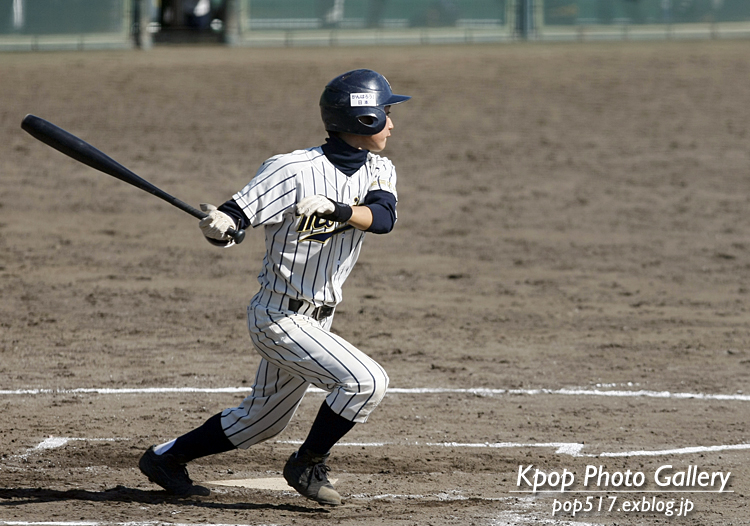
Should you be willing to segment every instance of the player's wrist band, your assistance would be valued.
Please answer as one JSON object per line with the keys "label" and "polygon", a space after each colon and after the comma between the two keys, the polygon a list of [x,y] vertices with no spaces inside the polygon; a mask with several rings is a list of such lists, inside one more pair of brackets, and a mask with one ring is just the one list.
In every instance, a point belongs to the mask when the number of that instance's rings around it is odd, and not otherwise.
{"label": "player's wrist band", "polygon": [[334,211],[321,217],[325,218],[323,219],[332,220],[338,222],[343,223],[347,222],[351,217],[353,212],[351,206],[342,203],[336,202],[331,200],[334,206]]}

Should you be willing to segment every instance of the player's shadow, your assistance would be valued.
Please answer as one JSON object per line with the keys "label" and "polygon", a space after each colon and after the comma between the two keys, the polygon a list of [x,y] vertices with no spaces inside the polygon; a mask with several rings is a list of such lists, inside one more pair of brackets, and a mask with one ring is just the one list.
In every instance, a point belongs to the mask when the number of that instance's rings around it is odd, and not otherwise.
{"label": "player's shadow", "polygon": [[69,500],[76,500],[96,502],[115,502],[153,504],[161,504],[165,503],[202,508],[229,510],[278,510],[299,513],[319,513],[328,511],[324,508],[315,506],[309,507],[285,504],[257,503],[248,502],[236,503],[218,502],[191,497],[176,497],[163,491],[147,491],[119,486],[101,491],[94,491],[74,489],[64,491],[40,488],[0,488],[0,506],[12,506]]}

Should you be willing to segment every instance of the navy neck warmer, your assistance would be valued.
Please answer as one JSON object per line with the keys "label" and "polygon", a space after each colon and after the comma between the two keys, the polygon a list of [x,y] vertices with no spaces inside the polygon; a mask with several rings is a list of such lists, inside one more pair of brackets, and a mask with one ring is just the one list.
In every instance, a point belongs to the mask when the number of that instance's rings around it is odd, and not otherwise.
{"label": "navy neck warmer", "polygon": [[323,152],[327,158],[335,167],[348,176],[350,176],[357,172],[365,163],[367,159],[368,151],[354,148],[341,139],[335,136],[331,136],[326,139],[326,144],[322,145]]}

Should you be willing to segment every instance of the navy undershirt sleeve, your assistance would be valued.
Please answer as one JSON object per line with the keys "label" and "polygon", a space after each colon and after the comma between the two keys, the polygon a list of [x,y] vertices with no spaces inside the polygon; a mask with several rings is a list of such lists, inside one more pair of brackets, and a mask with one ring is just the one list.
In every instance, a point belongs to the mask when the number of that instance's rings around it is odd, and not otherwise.
{"label": "navy undershirt sleeve", "polygon": [[236,230],[245,229],[251,224],[249,220],[234,199],[230,199],[220,206],[219,205],[218,210],[226,214],[234,221],[237,226]]}
{"label": "navy undershirt sleeve", "polygon": [[[246,229],[250,224],[250,222],[236,202],[232,199],[230,199],[216,209],[228,215],[232,219],[236,226],[235,230]],[[213,245],[222,247],[227,246],[230,242],[229,240],[225,241],[220,241],[206,237],[206,240]]]}
{"label": "navy undershirt sleeve", "polygon": [[378,234],[384,234],[390,232],[394,227],[396,220],[396,205],[397,201],[395,195],[389,192],[382,190],[373,190],[366,195],[362,204],[370,208],[373,218],[372,224],[366,231]]}

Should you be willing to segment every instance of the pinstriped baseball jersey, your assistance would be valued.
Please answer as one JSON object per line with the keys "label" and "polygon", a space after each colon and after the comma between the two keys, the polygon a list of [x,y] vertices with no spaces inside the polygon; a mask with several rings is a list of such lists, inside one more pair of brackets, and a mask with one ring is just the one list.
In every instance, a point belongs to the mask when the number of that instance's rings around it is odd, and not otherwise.
{"label": "pinstriped baseball jersey", "polygon": [[[386,158],[370,153],[365,164],[350,177],[342,173],[324,155],[321,146],[273,157],[264,162],[256,175],[233,199],[241,208],[253,227],[265,226],[266,254],[258,280],[264,292],[274,293],[271,297],[282,295],[320,305],[334,306],[342,301],[342,286],[357,260],[365,233],[348,225],[314,217],[308,218],[295,215],[295,205],[303,198],[314,195],[323,195],[334,201],[354,206],[363,201],[369,191],[384,190],[396,196],[396,172],[391,162]],[[279,308],[283,306],[267,304],[266,307]]]}
{"label": "pinstriped baseball jersey", "polygon": [[[308,498],[323,504],[338,505],[342,500],[326,478],[326,460],[332,447],[357,423],[364,423],[386,394],[389,381],[387,373],[376,361],[331,330],[336,305],[342,301],[342,287],[359,256],[366,231],[384,235],[392,230],[396,219],[396,172],[390,161],[371,152],[382,151],[393,127],[389,106],[409,100],[408,96],[394,95],[385,77],[371,70],[356,70],[343,74],[329,83],[320,99],[321,116],[329,135],[324,145],[269,158],[249,183],[198,225],[212,244],[225,247],[235,244],[225,240],[221,230],[231,223],[237,228],[264,227],[266,252],[258,279],[261,287],[248,306],[247,324],[253,346],[261,357],[252,389],[238,407],[226,409],[198,428],[174,440],[149,449],[138,463],[142,472],[166,490],[179,494],[207,494],[207,489],[193,485],[183,464],[197,458],[237,448],[246,448],[280,434],[286,428],[311,384],[328,393],[304,442],[283,468],[283,476],[289,485]],[[315,210],[325,217],[296,215],[298,204],[307,199],[301,211]],[[361,208],[348,209],[357,205],[369,207],[371,222]],[[328,199],[335,204],[329,214]]]}
{"label": "pinstriped baseball jersey", "polygon": [[289,311],[288,298],[299,299],[314,305],[336,306],[342,299],[342,287],[359,255],[365,232],[344,224],[315,217],[296,216],[296,203],[308,196],[323,195],[337,202],[353,205],[364,202],[369,191],[387,191],[396,196],[396,175],[394,167],[387,158],[368,153],[366,162],[349,177],[335,167],[319,146],[273,157],[264,162],[251,182],[232,197],[254,228],[264,226],[266,253],[258,280],[261,287],[248,308],[248,328],[255,347],[262,358],[251,393],[239,407],[228,409],[222,413],[221,422],[225,434],[236,447],[245,448],[276,435],[287,426],[310,384],[329,392],[326,401],[333,412],[352,422],[363,423],[384,397],[389,377],[379,364],[339,336],[330,332],[333,315],[319,320]]}

